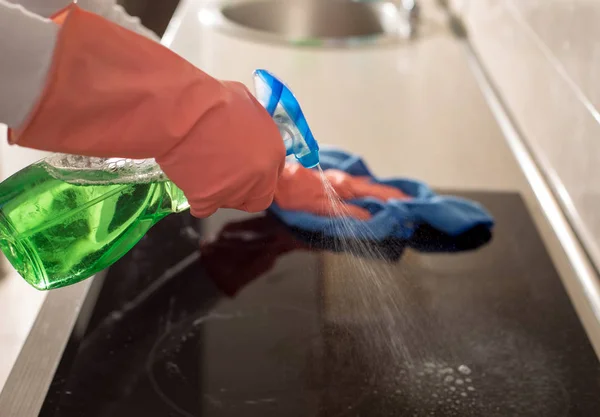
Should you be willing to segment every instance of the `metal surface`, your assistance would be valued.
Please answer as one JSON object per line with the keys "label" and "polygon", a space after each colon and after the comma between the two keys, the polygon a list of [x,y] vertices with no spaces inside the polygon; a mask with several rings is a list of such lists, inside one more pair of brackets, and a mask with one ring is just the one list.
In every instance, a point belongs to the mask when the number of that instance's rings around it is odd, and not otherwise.
{"label": "metal surface", "polygon": [[208,2],[199,13],[201,23],[240,37],[269,42],[281,42],[293,45],[318,46],[327,47],[354,46],[395,43],[404,41],[413,35],[419,10],[413,2],[331,0],[327,1],[307,0],[247,0],[237,1],[217,0]]}

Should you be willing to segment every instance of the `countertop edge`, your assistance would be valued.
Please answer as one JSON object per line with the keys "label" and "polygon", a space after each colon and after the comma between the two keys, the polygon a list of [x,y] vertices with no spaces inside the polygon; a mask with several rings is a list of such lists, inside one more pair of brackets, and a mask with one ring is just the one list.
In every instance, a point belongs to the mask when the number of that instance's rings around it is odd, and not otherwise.
{"label": "countertop edge", "polygon": [[83,304],[95,280],[103,274],[99,274],[78,284],[51,291],[44,301],[41,308],[3,388],[0,394],[0,415],[8,417],[37,417],[39,413],[65,348],[71,335]]}
{"label": "countertop edge", "polygon": [[525,193],[524,198],[530,210],[535,224],[558,272],[566,291],[598,357],[600,358],[600,277],[578,236],[569,222],[553,189],[536,161],[535,156],[525,142],[521,133],[512,119],[505,105],[501,100],[488,76],[478,60],[475,51],[466,40],[465,47],[471,67],[483,94],[519,165],[528,182],[531,193]]}

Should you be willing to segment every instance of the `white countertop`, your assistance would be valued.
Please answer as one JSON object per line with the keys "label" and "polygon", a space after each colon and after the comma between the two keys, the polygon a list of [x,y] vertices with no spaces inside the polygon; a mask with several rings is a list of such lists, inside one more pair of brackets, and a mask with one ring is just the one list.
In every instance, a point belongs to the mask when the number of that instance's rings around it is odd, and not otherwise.
{"label": "white countertop", "polygon": [[487,106],[467,63],[461,44],[451,36],[445,27],[443,14],[429,7],[423,12],[427,34],[425,38],[414,43],[379,49],[325,50],[293,48],[271,44],[262,44],[237,38],[208,29],[200,24],[199,16],[203,0],[183,0],[172,26],[165,36],[172,49],[208,73],[218,78],[242,81],[252,88],[252,71],[257,68],[267,68],[287,83],[298,98],[316,138],[320,143],[337,145],[362,155],[378,175],[416,177],[434,186],[504,190],[520,190],[525,182]]}

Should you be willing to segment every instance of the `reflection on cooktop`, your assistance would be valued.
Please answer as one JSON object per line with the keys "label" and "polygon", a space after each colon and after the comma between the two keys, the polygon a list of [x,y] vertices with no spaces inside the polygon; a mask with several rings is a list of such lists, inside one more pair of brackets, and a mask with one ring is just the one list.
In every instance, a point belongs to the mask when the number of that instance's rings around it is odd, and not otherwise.
{"label": "reflection on cooktop", "polygon": [[498,220],[493,237],[479,230],[453,240],[423,228],[411,242],[387,242],[379,248],[351,255],[343,248],[365,248],[364,244],[332,242],[290,231],[267,215],[250,216],[224,211],[196,225],[188,216],[173,216],[160,223],[137,247],[108,273],[83,339],[74,339],[60,365],[42,411],[43,417],[120,417],[141,416],[226,417],[235,416],[264,417],[495,416],[551,417],[600,415],[600,367],[520,197],[512,194],[472,193],[464,196],[483,202]]}
{"label": "reflection on cooktop", "polygon": [[[326,342],[321,333],[314,313],[295,308],[267,307],[260,309],[224,314],[210,314],[196,318],[174,332],[163,336],[154,347],[149,357],[148,376],[155,390],[164,401],[183,415],[263,416],[290,415],[344,415],[361,404],[366,393],[361,380],[354,381],[345,377],[345,370],[352,372],[352,368],[336,362],[332,356],[327,364]],[[188,382],[202,380],[202,401],[198,401],[198,386]],[[200,367],[188,364],[198,364],[201,357],[212,358]],[[290,323],[306,323],[301,331]],[[241,337],[247,338],[245,343],[230,343]],[[275,327],[272,322],[276,316],[281,325]],[[330,380],[327,375],[337,375],[336,380]],[[252,339],[261,340],[257,344]]]}

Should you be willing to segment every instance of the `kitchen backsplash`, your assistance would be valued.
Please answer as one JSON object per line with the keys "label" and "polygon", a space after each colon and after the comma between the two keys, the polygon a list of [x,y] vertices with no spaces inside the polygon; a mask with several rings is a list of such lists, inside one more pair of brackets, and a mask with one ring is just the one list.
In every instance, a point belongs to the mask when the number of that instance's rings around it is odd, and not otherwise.
{"label": "kitchen backsplash", "polygon": [[581,238],[598,266],[600,266],[600,112],[600,8],[600,1],[594,0],[450,0],[451,5],[465,20],[471,41],[538,162],[551,181]]}

